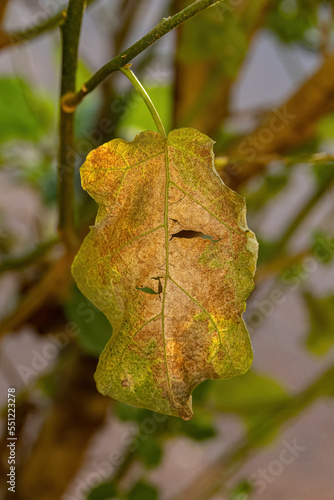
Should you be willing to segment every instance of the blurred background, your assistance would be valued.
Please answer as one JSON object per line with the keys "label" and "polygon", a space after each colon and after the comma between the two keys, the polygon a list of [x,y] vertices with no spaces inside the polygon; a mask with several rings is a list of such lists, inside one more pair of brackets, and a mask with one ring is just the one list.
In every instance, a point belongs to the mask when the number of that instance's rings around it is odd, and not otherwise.
{"label": "blurred background", "polygon": [[[59,13],[68,3],[61,0],[2,0],[0,7],[0,291],[1,324],[0,385],[2,416],[0,458],[3,500],[13,498],[6,485],[8,451],[6,439],[7,387],[16,387],[17,489],[15,498],[27,500],[190,500],[309,500],[334,498],[334,399],[334,196],[334,72],[333,1],[312,0],[225,0],[161,39],[133,62],[133,68],[154,101],[167,130],[190,125],[215,139],[216,168],[224,181],[247,199],[248,223],[261,242],[256,284],[244,315],[254,346],[254,365],[248,374],[227,381],[206,381],[194,390],[194,419],[188,422],[134,408],[103,397],[96,391],[93,376],[99,354],[113,331],[104,316],[76,289],[70,274],[70,264],[57,237],[57,130],[60,71]],[[76,220],[82,239],[96,215],[96,205],[80,188],[79,167],[90,150],[117,136],[131,141],[139,131],[154,128],[150,115],[122,74],[113,74],[78,106],[76,118]],[[83,20],[77,87],[107,61],[141,37],[158,22],[191,2],[180,0],[90,0]]]}

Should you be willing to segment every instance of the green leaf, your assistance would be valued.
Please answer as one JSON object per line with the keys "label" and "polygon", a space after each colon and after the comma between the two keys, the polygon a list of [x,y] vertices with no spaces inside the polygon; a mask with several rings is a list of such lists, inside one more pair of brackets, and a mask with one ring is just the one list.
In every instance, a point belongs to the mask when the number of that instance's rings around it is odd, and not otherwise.
{"label": "green leaf", "polygon": [[89,492],[87,496],[87,500],[112,500],[116,498],[117,496],[117,491],[115,486],[113,482],[109,481],[100,484],[94,488]]}
{"label": "green leaf", "polygon": [[20,139],[30,141],[36,141],[49,130],[51,122],[51,110],[50,103],[41,96],[34,93],[27,82],[20,78],[5,77],[0,79],[0,143],[14,139]]}
{"label": "green leaf", "polygon": [[275,257],[280,252],[280,248],[278,248],[277,243],[278,242],[264,240],[259,238],[259,254],[258,261],[259,265],[266,263]]}
{"label": "green leaf", "polygon": [[322,140],[323,139],[334,138],[334,113],[328,113],[320,119],[317,125],[317,131]]}
{"label": "green leaf", "polygon": [[146,435],[139,441],[138,454],[139,458],[140,458],[147,468],[151,468],[155,467],[159,465],[161,461],[163,453],[162,447],[158,440],[156,436],[152,435]]}
{"label": "green leaf", "polygon": [[126,496],[126,500],[158,500],[159,494],[159,492],[157,488],[150,484],[141,480],[137,482]]}
{"label": "green leaf", "polygon": [[313,171],[314,173],[319,186],[321,186],[325,185],[330,182],[333,182],[334,176],[334,162],[329,162],[327,161],[323,163],[317,163],[313,165]]}
{"label": "green leaf", "polygon": [[214,420],[212,413],[207,411],[202,410],[198,410],[191,421],[181,423],[180,431],[187,436],[197,441],[201,441],[205,440],[210,439],[216,436],[217,432],[215,427]]}
{"label": "green leaf", "polygon": [[36,383],[36,384],[38,388],[42,393],[42,394],[48,398],[53,398],[55,394],[56,390],[56,377],[54,372],[50,372],[42,375],[37,378]]}
{"label": "green leaf", "polygon": [[212,381],[208,380],[206,380],[195,388],[192,395],[194,404],[199,404],[203,403],[206,399],[208,395]]}
{"label": "green leaf", "polygon": [[[135,406],[142,407],[188,420],[192,417],[191,392],[199,383],[208,378],[229,378],[247,371],[252,361],[252,351],[249,336],[242,318],[246,299],[252,290],[257,254],[257,244],[254,234],[247,229],[244,199],[224,185],[214,169],[212,140],[194,129],[182,128],[171,132],[167,138],[153,131],[143,132],[130,143],[116,139],[92,151],[81,169],[82,185],[100,206],[95,226],[91,229],[73,263],[72,273],[82,292],[105,313],[113,326],[113,336],[101,355],[95,377],[99,391],[103,394]],[[143,293],[138,288],[147,287],[159,293],[155,294]]]}
{"label": "green leaf", "polygon": [[310,292],[304,292],[303,296],[310,320],[310,328],[307,335],[306,342],[307,348],[314,354],[319,356],[327,354],[334,344],[334,295],[330,295],[325,297],[316,297]]}
{"label": "green leaf", "polygon": [[228,494],[230,500],[246,500],[250,499],[250,495],[253,491],[253,487],[251,483],[247,480],[242,480],[238,485],[233,488],[229,490]]}
{"label": "green leaf", "polygon": [[265,375],[258,374],[252,370],[245,375],[229,380],[223,380],[211,385],[211,399],[209,395],[207,403],[208,407],[217,410],[228,413],[235,413],[242,417],[248,432],[249,436],[255,436],[256,446],[263,446],[267,445],[275,439],[279,430],[277,426],[270,427],[263,435],[259,432],[271,417],[279,409],[286,405],[291,399],[285,388],[274,379]]}
{"label": "green leaf", "polygon": [[323,231],[317,230],[312,235],[312,254],[319,260],[324,264],[328,264],[332,262],[334,254],[334,237],[333,235]]}
{"label": "green leaf", "polygon": [[235,413],[245,416],[257,415],[262,412],[266,412],[287,401],[289,397],[285,388],[272,378],[266,375],[262,375],[250,370],[245,375],[228,380],[220,380],[210,386],[210,390],[208,398],[208,404],[221,411]]}
{"label": "green leaf", "polygon": [[108,341],[112,335],[112,328],[105,315],[86,298],[81,293],[77,287],[74,287],[70,300],[65,305],[65,312],[69,321],[73,321],[78,328],[78,341],[83,350],[88,353],[95,356],[99,356]]}

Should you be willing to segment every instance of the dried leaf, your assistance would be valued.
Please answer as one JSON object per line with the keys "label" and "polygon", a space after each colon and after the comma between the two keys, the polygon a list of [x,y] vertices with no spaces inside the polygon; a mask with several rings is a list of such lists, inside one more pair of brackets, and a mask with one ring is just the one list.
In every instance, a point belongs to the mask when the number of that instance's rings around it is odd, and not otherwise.
{"label": "dried leaf", "polygon": [[[252,289],[257,255],[257,244],[254,234],[246,228],[245,200],[224,185],[214,169],[212,139],[193,129],[185,128],[172,131],[166,139],[154,131],[141,132],[131,143],[116,139],[92,151],[81,169],[82,185],[99,204],[98,215],[73,264],[73,274],[82,293],[106,314],[113,327],[113,335],[101,355],[95,376],[98,389],[101,393],[132,405],[188,419],[192,417],[191,391],[206,378],[229,378],[247,371],[252,361],[252,351],[249,336],[241,316],[245,308],[245,300]],[[144,293],[146,288],[156,293]]]}

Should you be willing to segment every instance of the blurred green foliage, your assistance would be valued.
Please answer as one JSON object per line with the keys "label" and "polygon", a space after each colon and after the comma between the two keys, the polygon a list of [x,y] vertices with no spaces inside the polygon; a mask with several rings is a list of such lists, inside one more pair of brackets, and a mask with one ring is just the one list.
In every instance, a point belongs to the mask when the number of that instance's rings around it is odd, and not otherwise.
{"label": "blurred green foliage", "polygon": [[308,42],[308,47],[313,39],[307,38],[307,32],[312,29],[316,30],[318,18],[318,11],[319,5],[324,2],[314,0],[274,0],[273,4],[274,8],[269,13],[267,19],[268,26],[284,43],[299,42]]}
{"label": "blurred green foliage", "polygon": [[[244,440],[253,438],[252,447],[269,443],[278,432],[279,424],[269,424],[284,409],[300,403],[281,382],[264,373],[251,370],[246,375],[229,380],[207,381],[199,385],[193,393],[194,418],[188,422],[172,417],[157,416],[148,410],[131,407],[116,401],[112,415],[126,425],[135,425],[133,461],[137,460],[143,478],[124,488],[112,481],[103,482],[89,492],[86,500],[158,500],[159,490],[147,480],[147,473],[162,464],[166,441],[181,437],[201,443],[209,442],[219,435],[219,421],[226,415],[236,415],[244,428]],[[216,86],[235,79],[239,83],[254,46],[250,31],[263,34],[263,28],[282,42],[317,53],[321,39],[321,23],[328,18],[333,3],[316,0],[275,0],[269,2],[261,18],[253,25],[250,18],[260,7],[261,1],[252,1],[246,14],[233,3],[208,10],[183,26],[178,48],[177,63],[194,64],[208,62],[205,91],[196,98],[195,107],[190,113],[201,115]],[[7,168],[18,183],[32,187],[44,203],[54,208],[57,200],[56,160],[58,139],[56,134],[57,106],[32,83],[22,77],[4,76],[0,80],[0,162],[2,168]],[[294,179],[298,168],[316,190],[334,181],[333,162],[311,158],[327,149],[331,151],[334,134],[334,114],[330,105],[327,112],[314,126],[315,134],[296,149],[278,154],[278,160],[272,161],[241,190],[246,199],[252,228],[256,230],[260,244],[259,267],[290,255],[289,249],[279,247],[279,239],[271,241],[260,227],[273,203],[285,203],[285,194],[292,189],[298,195]],[[106,140],[118,136],[130,141],[139,131],[156,128],[142,100],[124,85],[116,86],[111,78],[107,90],[90,94],[78,108],[76,116],[76,161],[79,168],[87,153]],[[334,344],[334,296],[332,292],[318,295],[308,287],[303,261],[299,261],[287,268],[275,270],[276,280],[285,272],[285,284],[303,283],[297,293],[302,298],[307,319],[304,335],[304,346],[315,356],[324,356],[330,353]],[[77,342],[80,352],[97,358],[112,334],[112,328],[103,314],[74,287],[64,304],[65,321],[74,322],[78,329]],[[151,69],[147,66],[140,70],[147,78],[143,83],[157,108],[167,131],[173,127],[175,100],[174,89],[170,78],[153,78]],[[308,246],[304,250],[311,256],[319,255],[318,266],[332,264],[334,252],[334,237],[328,227],[332,221],[331,215],[327,224],[320,222],[318,228],[306,225]],[[240,138],[239,123],[243,125],[243,118],[231,127],[229,120],[234,114],[234,95],[230,94],[227,114],[217,130],[215,151],[222,156],[228,155],[232,143]],[[76,189],[81,205],[78,209],[79,226],[84,212],[83,235],[94,218],[96,207],[82,193],[77,168]],[[54,373],[39,377],[37,387],[49,402],[55,397],[58,380]],[[242,481],[228,491],[230,500],[239,500],[252,494],[249,481]],[[12,245],[11,228],[6,226],[1,212],[1,230],[0,251],[8,254]],[[317,386],[316,394],[333,396],[333,373],[327,373]],[[85,60],[81,59],[78,66],[77,83],[79,87],[92,73]],[[110,129],[106,134],[101,128],[101,118],[105,114],[110,120]],[[255,113],[251,117],[254,124],[260,123],[263,116]],[[29,276],[27,272],[22,280],[24,292]],[[58,69],[60,51],[54,58]],[[36,281],[41,277],[31,272]],[[154,65],[161,61],[152,57]],[[259,436],[259,430],[263,429],[264,437]]]}
{"label": "blurred green foliage", "polygon": [[142,480],[140,480],[134,484],[132,488],[126,496],[124,496],[124,500],[157,500],[159,496],[159,492],[157,488],[150,484]]}
{"label": "blurred green foliage", "polygon": [[79,344],[85,353],[98,357],[112,334],[112,328],[109,322],[103,313],[98,309],[85,297],[81,293],[74,284],[70,299],[65,304],[65,312],[68,320],[75,323],[78,334],[77,338]]}
{"label": "blurred green foliage", "polygon": [[310,324],[306,339],[306,346],[312,353],[319,356],[327,354],[334,344],[334,295],[330,295],[322,297],[317,297],[309,291],[305,291],[303,294],[306,308],[306,312],[309,316]]}
{"label": "blurred green foliage", "polygon": [[229,490],[228,494],[230,500],[248,500],[249,496],[253,491],[253,488],[249,481],[245,480],[243,480],[233,488]]}
{"label": "blurred green foliage", "polygon": [[5,142],[10,140],[37,141],[51,129],[52,108],[50,102],[45,96],[38,94],[32,90],[29,84],[22,78],[9,76],[0,78],[0,143]]}
{"label": "blurred green foliage", "polygon": [[144,440],[139,441],[138,451],[138,455],[140,459],[143,463],[148,469],[158,466],[161,462],[163,454],[163,449],[161,444],[156,437],[151,435],[147,435]]}
{"label": "blurred green foliage", "polygon": [[273,173],[265,173],[259,181],[259,184],[256,189],[253,190],[246,194],[247,198],[247,207],[249,211],[257,212],[263,208],[269,201],[274,201],[276,196],[280,194],[286,187],[288,183],[290,173],[288,168],[284,167],[278,169]]}
{"label": "blurred green foliage", "polygon": [[87,496],[87,500],[111,500],[116,497],[117,497],[117,491],[115,486],[113,482],[109,481],[110,482],[105,482],[100,484],[96,487],[91,490],[90,491]]}
{"label": "blurred green foliage", "polygon": [[[132,91],[122,103],[122,100],[116,103],[122,110],[118,124],[117,133],[122,137],[128,140],[133,140],[133,137],[142,130],[155,130],[155,126],[151,116],[145,104],[135,91]],[[164,85],[155,86],[147,85],[145,88],[153,101],[161,118],[167,132],[171,130],[172,112],[172,87]]]}
{"label": "blurred green foliage", "polygon": [[208,404],[218,411],[236,413],[245,417],[259,413],[260,407],[264,411],[272,409],[276,406],[287,402],[289,396],[285,388],[279,383],[270,377],[258,374],[254,371],[250,370],[245,375],[226,380],[218,380],[210,384],[207,398]]}
{"label": "blurred green foliage", "polygon": [[[214,61],[215,72],[230,78],[234,78],[246,53],[248,45],[246,35],[238,18],[234,10],[226,10],[218,5],[215,9],[210,9],[186,23],[183,29],[183,34],[178,54],[179,60],[188,63],[200,61]],[[224,19],[224,24],[222,24],[222,16]]]}

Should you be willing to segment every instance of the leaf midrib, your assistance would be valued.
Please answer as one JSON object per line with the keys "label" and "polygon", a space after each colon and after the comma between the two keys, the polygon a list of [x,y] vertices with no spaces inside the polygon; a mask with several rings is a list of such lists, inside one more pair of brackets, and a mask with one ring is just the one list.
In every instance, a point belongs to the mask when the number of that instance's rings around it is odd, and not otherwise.
{"label": "leaf midrib", "polygon": [[166,348],[165,329],[165,320],[164,313],[166,297],[167,284],[169,277],[169,232],[168,213],[169,205],[168,200],[169,196],[170,176],[169,167],[168,144],[168,140],[166,137],[165,144],[165,173],[166,177],[165,196],[164,222],[165,232],[165,249],[166,253],[165,274],[164,286],[163,295],[161,315],[162,317],[162,332],[164,348],[164,352],[166,371],[167,380],[171,403],[174,403],[172,392],[168,368],[168,364]]}

